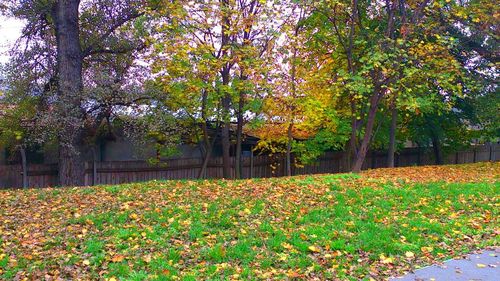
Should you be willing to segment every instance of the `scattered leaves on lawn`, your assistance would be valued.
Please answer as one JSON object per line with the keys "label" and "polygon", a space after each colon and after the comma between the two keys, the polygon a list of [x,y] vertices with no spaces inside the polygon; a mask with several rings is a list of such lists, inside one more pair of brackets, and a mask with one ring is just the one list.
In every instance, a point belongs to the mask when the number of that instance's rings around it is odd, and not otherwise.
{"label": "scattered leaves on lawn", "polygon": [[482,163],[472,165],[415,167],[364,171],[360,174],[319,175],[233,181],[209,180],[157,181],[117,186],[102,186],[83,188],[56,188],[0,191],[0,280],[148,280],[290,279],[311,280],[380,279],[401,274],[415,268],[460,255],[472,250],[498,244],[500,177],[500,163]]}

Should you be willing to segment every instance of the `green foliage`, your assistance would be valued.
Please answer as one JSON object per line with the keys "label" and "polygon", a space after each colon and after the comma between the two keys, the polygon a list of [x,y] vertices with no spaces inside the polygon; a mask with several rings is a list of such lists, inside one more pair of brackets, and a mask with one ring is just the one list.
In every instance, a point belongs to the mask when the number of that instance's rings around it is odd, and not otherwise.
{"label": "green foliage", "polygon": [[341,150],[347,141],[349,137],[350,128],[346,122],[344,122],[341,127],[334,132],[329,130],[322,129],[317,132],[313,137],[308,139],[304,141],[294,141],[292,146],[292,150],[297,157],[301,165],[310,164],[312,163],[323,154],[328,151],[337,150]]}
{"label": "green foliage", "polygon": [[26,146],[31,143],[32,144],[37,141],[36,137],[33,133],[34,118],[36,113],[36,109],[34,105],[36,104],[36,99],[28,97],[18,102],[14,107],[9,101],[8,99],[0,99],[0,148],[5,148],[16,149],[20,146]]}
{"label": "green foliage", "polygon": [[[12,59],[2,72],[2,95],[0,99],[0,144],[9,147],[25,146],[31,143],[46,143],[70,135],[60,133],[62,124],[72,123],[74,128],[86,128],[79,142],[92,145],[109,136],[110,124],[117,124],[116,119],[123,119],[123,127],[138,144],[155,143],[159,158],[173,156],[179,143],[198,144],[207,137],[204,125],[213,123],[213,127],[237,121],[243,123],[244,130],[261,138],[257,149],[273,153],[284,153],[291,146],[300,163],[310,163],[326,150],[346,148],[351,127],[354,146],[359,146],[363,138],[368,139],[372,148],[385,149],[388,145],[392,109],[397,111],[397,139],[400,145],[409,140],[428,147],[434,138],[447,148],[459,149],[474,140],[497,141],[500,133],[498,81],[498,37],[496,33],[499,9],[493,0],[477,1],[357,1],[357,6],[346,0],[297,1],[293,0],[192,1],[140,0],[122,1],[114,0],[90,1],[80,4],[79,26],[83,63],[84,88],[77,106],[67,104],[57,93],[57,50],[51,1],[0,1],[2,11],[27,22],[23,38],[13,51]],[[368,131],[367,125],[371,119],[375,121],[374,130]]]}

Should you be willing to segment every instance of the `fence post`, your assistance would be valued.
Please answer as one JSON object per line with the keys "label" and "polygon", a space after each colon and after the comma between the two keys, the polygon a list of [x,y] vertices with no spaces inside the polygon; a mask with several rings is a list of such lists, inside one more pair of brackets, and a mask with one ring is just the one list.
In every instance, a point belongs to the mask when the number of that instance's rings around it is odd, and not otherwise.
{"label": "fence post", "polygon": [[98,184],[97,175],[97,165],[96,161],[93,161],[92,179],[92,185],[94,186]]}
{"label": "fence post", "polygon": [[476,153],[476,148],[474,148],[473,151],[473,163],[476,163],[476,156],[477,158]]}
{"label": "fence post", "polygon": [[22,148],[21,146],[20,150],[22,161],[22,178],[23,188],[28,188],[28,171],[27,166],[26,151],[23,146]]}
{"label": "fence post", "polygon": [[251,149],[250,160],[250,178],[254,178],[254,154],[253,150],[254,148],[252,145]]}
{"label": "fence post", "polygon": [[496,157],[495,152],[496,154],[496,148],[497,146],[492,144],[492,161],[496,161]]}
{"label": "fence post", "polygon": [[286,161],[287,163],[286,156],[282,158],[280,162],[281,162],[280,165],[282,165],[282,174],[283,172],[282,176],[287,176],[287,166]]}
{"label": "fence post", "polygon": [[421,166],[422,165],[421,160],[421,149],[420,145],[418,145],[417,150],[417,166]]}
{"label": "fence post", "polygon": [[489,144],[489,160],[490,162],[493,161],[493,147],[491,141]]}

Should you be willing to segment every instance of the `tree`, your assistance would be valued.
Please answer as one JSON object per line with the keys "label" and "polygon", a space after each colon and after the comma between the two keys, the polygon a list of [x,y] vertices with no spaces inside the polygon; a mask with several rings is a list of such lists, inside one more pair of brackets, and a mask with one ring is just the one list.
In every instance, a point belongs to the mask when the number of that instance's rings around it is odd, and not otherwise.
{"label": "tree", "polygon": [[84,73],[96,62],[119,56],[129,56],[136,50],[143,48],[143,40],[134,36],[134,32],[130,31],[130,22],[139,18],[142,14],[139,10],[140,0],[98,0],[82,3],[78,0],[41,1],[31,0],[25,1],[4,2],[11,14],[27,22],[23,35],[14,54],[13,65],[23,72],[29,72],[28,77],[36,77],[35,83],[27,83],[32,94],[40,97],[40,102],[45,104],[37,113],[39,119],[46,118],[45,125],[50,123],[49,127],[59,142],[59,181],[61,185],[82,185],[85,171],[84,167],[86,147],[89,144],[85,141],[88,131],[88,121],[92,120],[96,121],[91,127],[99,126],[101,118],[91,118],[92,114],[86,110],[94,108],[94,101],[84,94]]}
{"label": "tree", "polygon": [[[269,60],[275,70],[270,72],[273,80],[271,94],[265,99],[263,111],[265,115],[263,125],[263,130],[259,132],[260,140],[258,146],[261,150],[264,149],[276,152],[276,148],[284,144],[285,148],[286,162],[286,176],[292,176],[292,161],[291,157],[294,138],[294,126],[298,123],[302,116],[302,109],[300,105],[304,102],[304,96],[300,93],[301,75],[299,74],[304,74],[304,69],[298,70],[302,61],[303,63],[305,53],[302,43],[305,38],[301,34],[302,25],[307,12],[304,8],[294,4],[289,12],[291,16],[283,24],[280,31],[281,35],[280,40],[283,42],[275,45],[274,51],[269,54]],[[305,132],[306,135],[311,132]]]}
{"label": "tree", "polygon": [[[167,95],[166,100],[173,101],[174,107],[189,113],[197,122],[202,124],[206,159],[208,158],[211,144],[204,124],[210,122],[220,125],[220,134],[223,156],[223,173],[225,178],[232,177],[231,168],[230,149],[232,141],[231,136],[231,122],[236,120],[236,156],[235,177],[241,177],[241,146],[246,113],[252,105],[253,96],[257,96],[259,91],[264,91],[265,73],[266,67],[261,59],[278,34],[274,32],[280,9],[273,9],[280,6],[270,1],[244,0],[238,1],[220,0],[195,1],[180,1],[173,3],[162,2],[162,8],[155,13],[161,26],[156,42],[156,54],[153,59],[154,69],[158,76],[158,81]],[[190,96],[184,102],[178,103],[179,95]]]}
{"label": "tree", "polygon": [[[292,164],[298,165],[311,164],[322,154],[326,151],[340,148],[346,140],[345,127],[346,121],[336,109],[337,97],[337,89],[331,87],[332,78],[331,61],[308,39],[311,35],[307,20],[310,12],[309,8],[297,4],[289,9],[289,18],[282,26],[280,39],[274,50],[270,55],[273,66],[270,77],[272,81],[271,92],[264,102],[263,115],[260,119],[260,127],[257,131],[260,139],[257,148],[262,151],[273,153],[284,153],[286,157],[286,174],[290,176],[292,172]],[[292,163],[292,152],[296,156],[295,163]]]}
{"label": "tree", "polygon": [[498,109],[499,99],[497,82],[499,57],[498,46],[498,16],[500,9],[495,1],[451,1],[445,5],[441,4],[436,6],[440,13],[434,18],[443,28],[444,33],[453,38],[455,42],[452,47],[452,55],[461,63],[468,78],[464,86],[465,95],[461,102],[461,112],[467,112],[465,121],[476,133],[476,139],[480,141],[491,140],[498,140],[500,124]]}
{"label": "tree", "polygon": [[26,150],[34,144],[32,132],[32,121],[34,114],[33,100],[29,99],[24,99],[19,102],[16,107],[10,107],[9,105],[3,97],[2,93],[0,93],[0,148],[5,148],[9,149],[13,152],[19,152],[21,155],[21,160],[23,175],[23,187],[28,188],[28,175]]}
{"label": "tree", "polygon": [[391,153],[394,153],[397,110],[397,103],[404,99],[415,100],[412,88],[420,86],[417,84],[409,85],[407,81],[416,81],[417,72],[423,70],[432,72],[421,75],[419,82],[423,81],[427,92],[415,91],[421,95],[444,95],[451,97],[460,94],[461,86],[457,84],[461,75],[458,65],[449,54],[449,49],[443,40],[437,40],[431,34],[432,21],[428,22],[429,16],[428,1],[407,2],[403,1],[388,1],[374,3],[356,0],[351,2],[332,1],[321,1],[315,4],[316,12],[311,16],[316,28],[315,37],[325,48],[335,63],[334,71],[338,74],[336,80],[342,82],[335,84],[342,88],[341,94],[351,106],[351,137],[349,147],[355,156],[355,162],[351,169],[356,172],[360,171],[374,135],[377,114],[384,100],[388,100],[392,112],[391,141]]}

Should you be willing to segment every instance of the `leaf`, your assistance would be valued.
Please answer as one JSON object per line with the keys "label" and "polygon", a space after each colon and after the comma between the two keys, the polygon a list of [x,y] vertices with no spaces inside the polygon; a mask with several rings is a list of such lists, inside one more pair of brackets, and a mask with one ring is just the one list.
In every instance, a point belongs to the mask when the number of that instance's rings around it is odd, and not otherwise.
{"label": "leaf", "polygon": [[111,261],[116,263],[119,262],[123,261],[126,258],[122,255],[115,255],[111,260]]}
{"label": "leaf", "polygon": [[394,259],[391,257],[387,257],[383,254],[381,254],[380,257],[381,262],[384,264],[389,264],[394,262]]}
{"label": "leaf", "polygon": [[479,263],[475,265],[479,268],[484,268],[487,266],[484,264]]}
{"label": "leaf", "polygon": [[86,265],[86,266],[90,265],[90,261],[86,259],[84,260],[83,260],[82,264]]}
{"label": "leaf", "polygon": [[412,252],[410,251],[406,251],[408,252],[405,252],[405,256],[408,258],[414,258],[415,256],[416,255]]}
{"label": "leaf", "polygon": [[151,259],[151,255],[147,254],[149,255],[147,255],[143,257],[143,261],[147,263],[151,262],[152,258]]}
{"label": "leaf", "polygon": [[293,246],[291,244],[285,243],[280,244],[282,245],[282,247],[288,250],[294,249],[293,248]]}
{"label": "leaf", "polygon": [[425,253],[429,253],[433,251],[433,247],[421,247],[421,251]]}
{"label": "leaf", "polygon": [[302,277],[300,276],[302,275],[294,271],[290,271],[292,272],[288,272],[287,275],[288,277],[293,279],[298,278]]}
{"label": "leaf", "polygon": [[321,250],[319,247],[315,246],[311,245],[313,246],[309,246],[308,249],[312,252],[318,253],[322,251]]}

